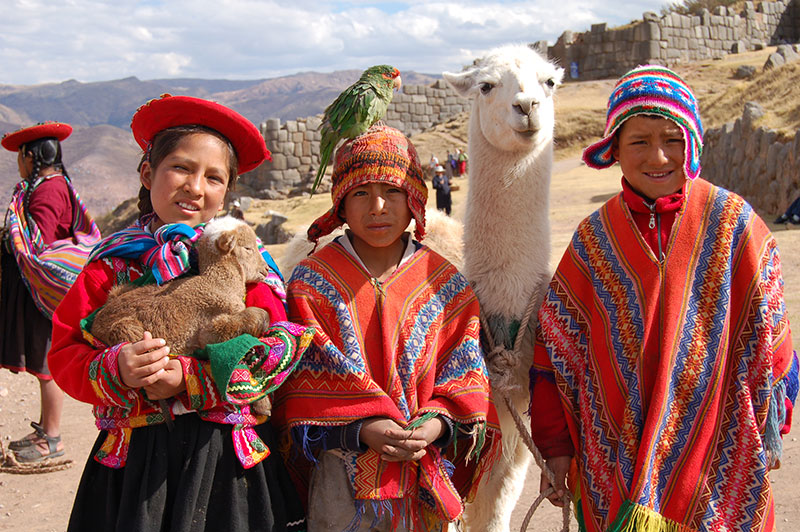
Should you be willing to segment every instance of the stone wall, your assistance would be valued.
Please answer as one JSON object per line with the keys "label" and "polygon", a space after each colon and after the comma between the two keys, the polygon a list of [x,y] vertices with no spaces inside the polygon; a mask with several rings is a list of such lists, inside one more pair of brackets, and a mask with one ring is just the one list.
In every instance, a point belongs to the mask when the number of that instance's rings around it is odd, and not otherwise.
{"label": "stone wall", "polygon": [[757,120],[765,113],[759,104],[750,101],[745,107],[742,117],[722,127],[705,132],[702,159],[702,176],[709,181],[735,192],[744,197],[763,216],[783,213],[797,196],[800,189],[800,130],[792,140],[780,142],[777,131],[762,127],[756,127]]}
{"label": "stone wall", "polygon": [[[260,129],[272,156],[272,162],[266,162],[255,170],[243,175],[241,181],[247,191],[259,197],[278,198],[298,195],[309,191],[319,164],[319,151],[321,114],[313,117],[299,118],[282,124],[278,118],[269,119],[261,124]],[[469,109],[470,101],[460,97],[444,80],[439,80],[430,86],[411,85],[402,87],[402,91],[395,94],[384,119],[387,124],[398,129],[408,136],[415,135],[447,120]],[[327,178],[319,190],[325,191],[329,184]]]}
{"label": "stone wall", "polygon": [[623,27],[609,28],[604,23],[592,25],[590,31],[580,33],[564,32],[553,46],[548,47],[548,54],[567,69],[567,78],[580,79],[598,79],[618,77],[637,65],[651,63],[669,66],[684,62],[717,58],[726,54],[764,48],[764,46],[800,40],[800,0],[778,0],[759,2],[745,2],[745,8],[740,12],[721,6],[710,12],[704,9],[700,15],[684,15],[672,13],[661,16],[651,12],[645,13],[642,19]]}

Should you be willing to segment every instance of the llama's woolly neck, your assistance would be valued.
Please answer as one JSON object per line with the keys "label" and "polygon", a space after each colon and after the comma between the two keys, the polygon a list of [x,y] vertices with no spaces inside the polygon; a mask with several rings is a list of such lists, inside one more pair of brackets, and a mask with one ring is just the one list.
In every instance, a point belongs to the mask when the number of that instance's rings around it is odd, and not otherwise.
{"label": "llama's woolly neck", "polygon": [[530,153],[517,153],[501,151],[491,145],[481,132],[477,114],[473,108],[470,126],[469,161],[469,191],[465,219],[464,271],[474,288],[484,311],[488,314],[520,319],[535,288],[541,279],[549,275],[550,241],[549,218],[549,190],[552,165],[552,134],[548,134]]}

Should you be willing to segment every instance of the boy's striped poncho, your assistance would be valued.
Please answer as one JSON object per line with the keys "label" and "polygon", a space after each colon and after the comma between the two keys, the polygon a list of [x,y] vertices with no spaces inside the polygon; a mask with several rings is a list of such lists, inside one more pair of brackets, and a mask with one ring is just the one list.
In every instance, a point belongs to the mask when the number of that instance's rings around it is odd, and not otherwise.
{"label": "boy's striped poncho", "polygon": [[[420,462],[382,462],[375,450],[351,454],[346,461],[357,508],[369,502],[380,508],[390,508],[395,519],[404,519],[418,530],[426,530],[428,525],[457,519],[463,508],[462,500],[469,497],[500,446],[496,415],[490,397],[488,376],[479,343],[479,306],[467,280],[447,261],[423,245],[384,282],[376,281],[340,243],[334,241],[297,266],[288,287],[289,316],[293,321],[317,329],[314,344],[281,389],[275,411],[289,427],[344,425],[370,417],[386,417],[405,427],[414,420],[438,414],[450,418],[457,426],[470,425],[473,429],[472,437],[441,453],[433,444]],[[310,442],[296,442],[307,450]]]}
{"label": "boy's striped poncho", "polygon": [[[675,221],[664,261],[658,262],[641,236],[619,194],[580,224],[556,272],[539,315],[539,340],[546,348],[536,350],[533,372],[547,378],[534,380],[534,388],[555,379],[577,456],[577,488],[582,529],[590,531],[687,531],[774,530],[774,507],[768,465],[780,456],[780,427],[784,422],[787,396],[793,402],[797,392],[797,360],[793,352],[783,295],[780,261],[775,240],[751,207],[736,195],[699,179],[687,183],[687,200]],[[537,404],[533,404],[533,424],[536,420]]]}

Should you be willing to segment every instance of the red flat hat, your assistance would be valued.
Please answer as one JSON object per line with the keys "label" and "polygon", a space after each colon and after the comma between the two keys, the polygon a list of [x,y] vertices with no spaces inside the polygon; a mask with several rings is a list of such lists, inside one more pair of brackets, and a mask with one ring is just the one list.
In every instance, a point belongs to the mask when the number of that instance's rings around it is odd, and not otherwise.
{"label": "red flat hat", "polygon": [[60,142],[70,136],[73,130],[71,126],[65,123],[55,122],[45,122],[32,126],[26,127],[10,133],[6,133],[2,138],[0,142],[4,148],[10,151],[15,152],[19,150],[20,146],[29,142],[43,138],[55,138]]}
{"label": "red flat hat", "polygon": [[218,103],[194,97],[164,94],[159,98],[151,100],[137,109],[132,119],[131,128],[137,144],[146,152],[149,144],[158,132],[171,127],[187,125],[201,125],[217,131],[229,140],[235,149],[238,160],[239,174],[245,173],[257,167],[265,160],[271,160],[271,155],[258,128],[240,114]]}

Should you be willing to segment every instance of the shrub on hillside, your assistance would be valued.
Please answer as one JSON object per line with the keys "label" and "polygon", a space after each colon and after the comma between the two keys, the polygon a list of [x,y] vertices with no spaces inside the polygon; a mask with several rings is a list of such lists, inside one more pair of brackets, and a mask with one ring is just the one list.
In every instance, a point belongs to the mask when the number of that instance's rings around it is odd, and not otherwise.
{"label": "shrub on hillside", "polygon": [[719,6],[729,7],[740,2],[737,0],[683,0],[679,2],[673,2],[666,5],[661,9],[662,15],[674,12],[685,15],[692,14],[697,15],[704,9],[710,11]]}

